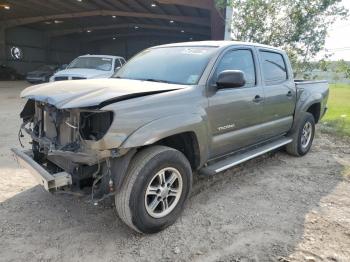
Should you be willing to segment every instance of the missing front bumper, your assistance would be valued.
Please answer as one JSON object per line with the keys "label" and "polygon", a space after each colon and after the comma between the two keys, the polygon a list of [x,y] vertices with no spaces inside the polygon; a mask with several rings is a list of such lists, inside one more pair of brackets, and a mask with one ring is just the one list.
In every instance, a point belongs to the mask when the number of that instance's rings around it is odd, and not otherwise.
{"label": "missing front bumper", "polygon": [[30,171],[30,172],[37,180],[47,191],[51,192],[55,191],[60,188],[72,185],[72,176],[66,172],[62,172],[51,174],[44,168],[33,159],[32,150],[27,150],[25,151],[13,148],[12,151],[18,162],[20,166]]}

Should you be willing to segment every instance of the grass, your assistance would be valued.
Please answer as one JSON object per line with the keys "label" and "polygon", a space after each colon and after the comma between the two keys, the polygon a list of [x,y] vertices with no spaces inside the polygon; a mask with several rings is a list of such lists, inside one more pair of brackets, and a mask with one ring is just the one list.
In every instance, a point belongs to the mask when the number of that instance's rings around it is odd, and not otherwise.
{"label": "grass", "polygon": [[350,136],[350,84],[331,84],[330,87],[330,95],[328,101],[328,110],[326,114],[322,120],[322,123],[327,127],[329,127],[338,133],[338,134],[343,135]]}

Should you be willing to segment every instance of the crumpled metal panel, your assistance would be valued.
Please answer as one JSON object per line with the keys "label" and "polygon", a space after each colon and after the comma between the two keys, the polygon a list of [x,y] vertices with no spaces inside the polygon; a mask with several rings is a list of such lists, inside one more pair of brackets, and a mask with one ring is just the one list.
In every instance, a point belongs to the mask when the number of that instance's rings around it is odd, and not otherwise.
{"label": "crumpled metal panel", "polygon": [[79,80],[55,82],[37,85],[29,87],[22,91],[21,96],[23,98],[31,99],[44,102],[53,105],[58,109],[79,108],[97,106],[106,101],[112,101],[119,98],[123,100],[139,95],[142,96],[159,92],[170,91],[184,88],[187,86],[180,85],[142,81],[138,80],[118,79],[109,78],[108,79]]}

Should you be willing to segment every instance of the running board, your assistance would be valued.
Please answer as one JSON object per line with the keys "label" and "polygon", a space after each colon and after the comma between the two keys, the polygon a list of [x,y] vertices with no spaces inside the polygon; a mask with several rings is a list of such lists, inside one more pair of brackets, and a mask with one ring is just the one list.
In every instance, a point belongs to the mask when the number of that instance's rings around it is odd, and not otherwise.
{"label": "running board", "polygon": [[251,150],[247,151],[243,153],[237,153],[224,159],[207,166],[199,170],[199,175],[213,175],[219,173],[232,167],[254,158],[261,155],[273,150],[281,147],[292,142],[291,138],[284,137],[270,143],[257,147]]}

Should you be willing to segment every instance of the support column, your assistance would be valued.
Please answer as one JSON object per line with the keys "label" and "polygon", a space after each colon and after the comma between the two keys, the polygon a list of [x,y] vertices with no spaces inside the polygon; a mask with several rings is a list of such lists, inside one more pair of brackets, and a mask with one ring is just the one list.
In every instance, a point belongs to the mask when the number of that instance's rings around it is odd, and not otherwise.
{"label": "support column", "polygon": [[6,44],[5,33],[5,29],[4,27],[0,27],[0,64],[5,64],[7,63],[7,59]]}
{"label": "support column", "polygon": [[213,0],[213,5],[211,11],[211,39],[214,40],[224,40],[225,36],[225,19],[226,19],[224,10],[218,10],[215,6],[214,2]]}
{"label": "support column", "polygon": [[52,61],[50,61],[51,47],[51,38],[46,32],[45,35],[45,63],[47,64],[51,64]]}
{"label": "support column", "polygon": [[226,9],[226,18],[225,31],[225,35],[224,39],[226,40],[230,40],[232,39],[231,35],[232,31],[232,21],[233,11],[233,7],[229,6],[227,6]]}

